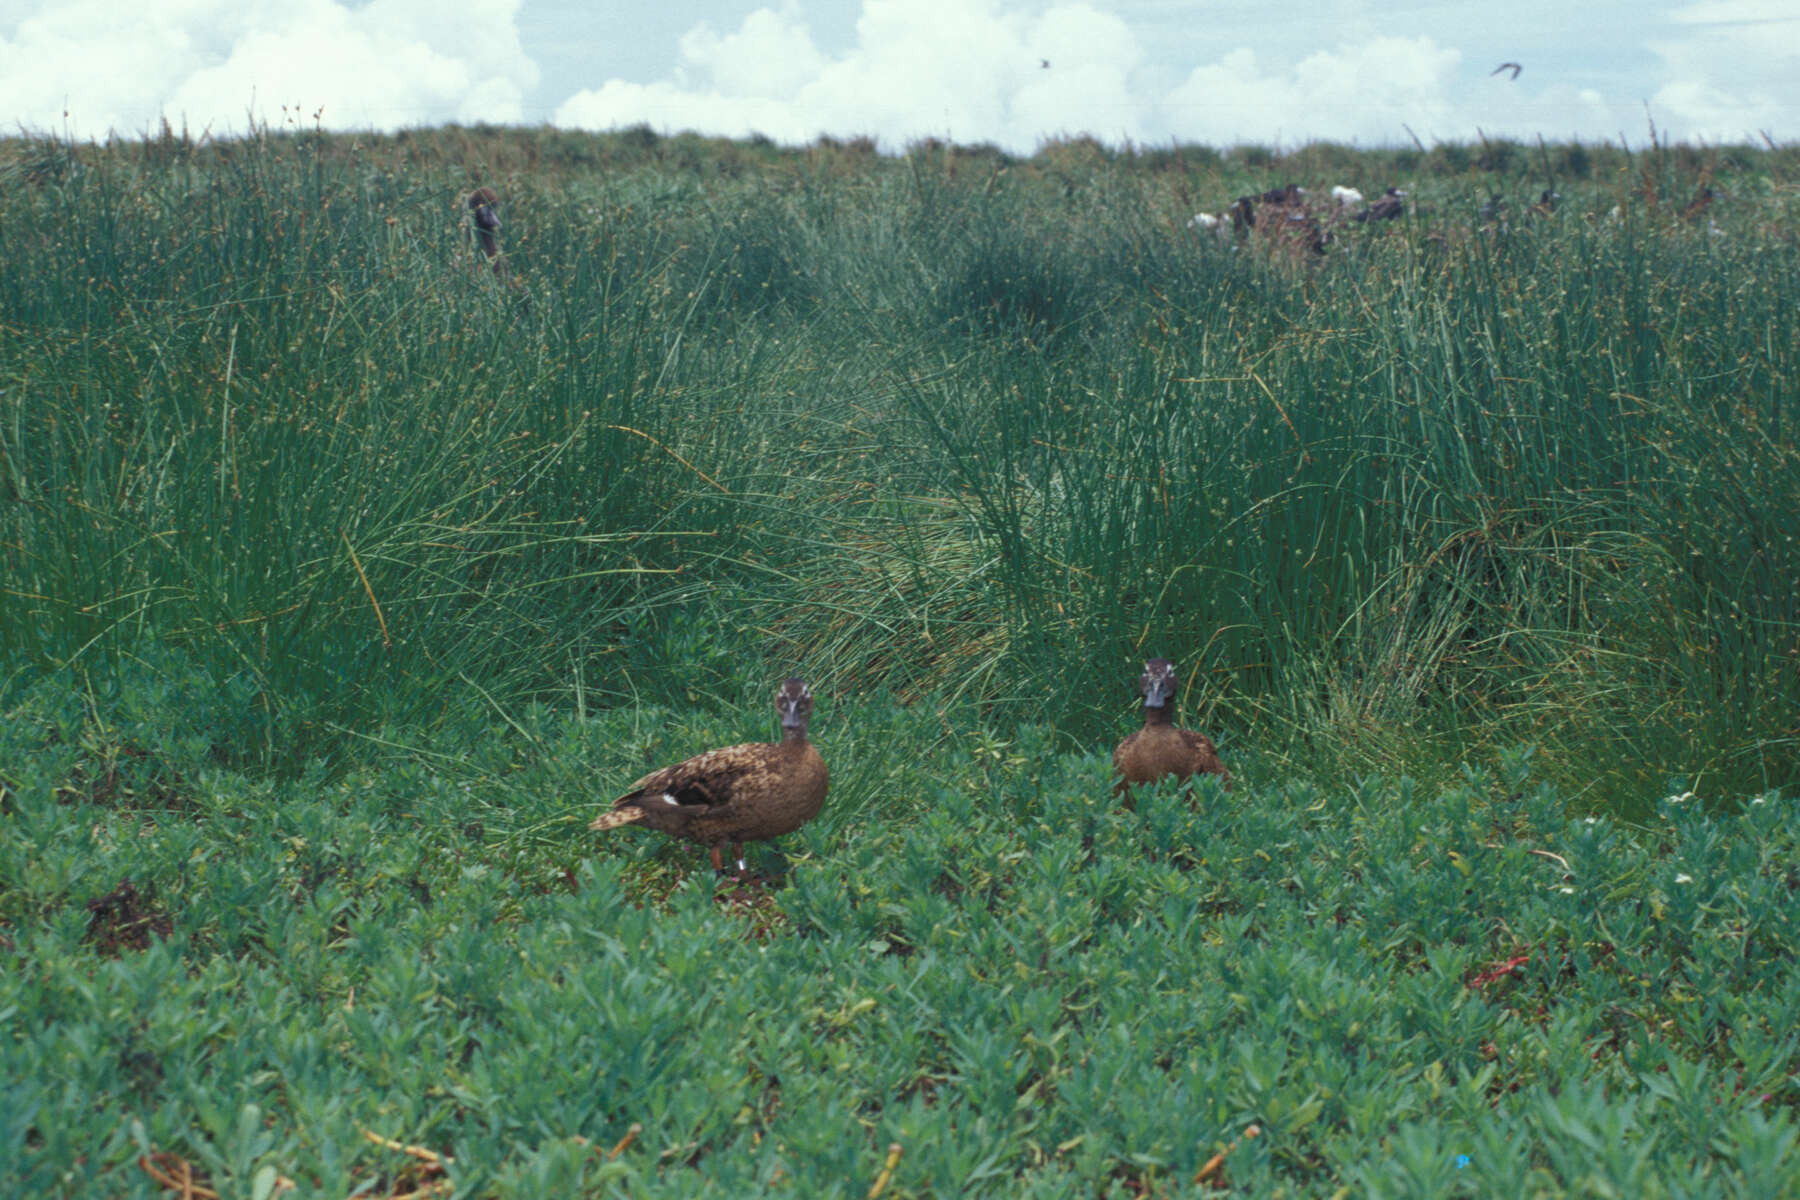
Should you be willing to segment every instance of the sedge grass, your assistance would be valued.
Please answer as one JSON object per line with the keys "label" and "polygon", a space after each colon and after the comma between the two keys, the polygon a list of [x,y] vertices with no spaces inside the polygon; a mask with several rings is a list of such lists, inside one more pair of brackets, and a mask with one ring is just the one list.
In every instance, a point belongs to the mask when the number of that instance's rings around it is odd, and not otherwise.
{"label": "sedge grass", "polygon": [[[167,648],[204,664],[222,696],[260,711],[223,749],[290,769],[383,721],[440,711],[446,691],[479,693],[509,712],[531,698],[729,704],[793,668],[836,688],[970,697],[997,723],[1030,713],[1085,746],[1117,729],[1138,658],[1170,655],[1188,680],[1183,710],[1282,769],[1449,765],[1484,747],[1534,739],[1574,793],[1625,797],[1670,774],[1757,789],[1794,782],[1800,686],[1794,589],[1796,247],[1780,235],[1782,155],[1549,155],[1572,175],[1557,217],[1484,230],[1473,210],[1484,189],[1529,193],[1519,157],[1316,152],[1289,160],[1115,154],[1091,143],[1056,144],[1033,160],[931,145],[892,161],[829,145],[796,156],[694,140],[525,138],[514,145],[449,130],[365,147],[316,134],[91,150],[15,143],[12,253],[0,266],[0,465],[6,490],[0,653],[39,669]],[[1397,170],[1420,171],[1423,212],[1400,228],[1341,232],[1313,266],[1193,236],[1182,223],[1273,171],[1353,169],[1352,183]],[[476,163],[502,190],[515,291],[495,281],[458,231],[459,198]],[[1729,174],[1740,199],[1717,207],[1724,238],[1677,220],[1666,197]]]}

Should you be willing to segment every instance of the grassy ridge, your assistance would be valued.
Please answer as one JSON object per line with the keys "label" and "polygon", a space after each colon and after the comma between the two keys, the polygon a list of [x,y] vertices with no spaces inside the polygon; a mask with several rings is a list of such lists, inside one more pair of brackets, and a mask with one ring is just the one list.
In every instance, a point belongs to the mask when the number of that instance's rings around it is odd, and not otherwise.
{"label": "grassy ridge", "polygon": [[[891,1142],[905,1148],[888,1196],[1199,1196],[1192,1175],[1253,1121],[1263,1132],[1229,1154],[1222,1179],[1241,1195],[1793,1197],[1800,901],[1793,802],[1771,794],[1733,813],[1671,798],[1641,828],[1566,815],[1567,798],[1532,778],[1529,754],[1509,754],[1440,792],[1397,781],[1145,793],[1134,813],[1108,804],[1104,756],[1059,752],[1046,726],[945,738],[928,706],[823,707],[817,735],[835,773],[832,800],[818,821],[787,841],[790,885],[765,897],[714,899],[692,848],[622,830],[597,847],[580,830],[639,763],[762,733],[766,709],[701,720],[622,708],[585,720],[532,707],[506,728],[478,709],[450,712],[435,732],[387,727],[368,768],[283,781],[217,767],[202,744],[131,754],[162,722],[161,672],[130,670],[119,722],[94,722],[91,699],[60,677],[31,686],[0,725],[6,787],[0,831],[0,1061],[0,1192],[38,1196],[156,1196],[139,1155],[177,1155],[224,1195],[258,1194],[285,1175],[311,1195],[406,1192],[424,1181],[415,1162],[366,1140],[364,1130],[449,1154],[456,1195],[866,1195]],[[612,1147],[635,1122],[643,1136],[611,1162],[588,1146]],[[966,705],[945,714],[957,729],[980,728]]]}
{"label": "grassy ridge", "polygon": [[[1478,195],[1535,196],[1539,162],[1489,146],[1479,155],[1118,155],[1075,141],[1030,159],[927,145],[896,161],[829,144],[801,153],[644,136],[606,138],[440,134],[368,145],[306,134],[202,148],[175,139],[80,153],[52,144],[15,147],[16,205],[0,280],[8,579],[0,595],[0,650],[26,666],[114,664],[156,642],[203,666],[218,690],[220,753],[295,770],[376,722],[440,711],[446,692],[601,706],[641,698],[734,706],[798,662],[828,690],[974,697],[990,711],[1045,714],[1078,745],[1112,730],[1134,659],[1164,652],[1185,669],[1188,709],[1287,764],[1432,769],[1484,745],[1539,742],[1550,774],[1622,802],[1672,774],[1746,792],[1795,780],[1800,558],[1785,525],[1796,503],[1793,170],[1785,152],[1545,152],[1568,196],[1558,219],[1478,229]],[[1348,230],[1316,268],[1196,238],[1181,227],[1190,211],[1302,170],[1375,186],[1406,169],[1427,212],[1398,229]],[[472,176],[500,185],[518,293],[496,285],[457,230],[457,198]],[[1718,238],[1673,216],[1674,202],[1707,180],[1729,187]]]}

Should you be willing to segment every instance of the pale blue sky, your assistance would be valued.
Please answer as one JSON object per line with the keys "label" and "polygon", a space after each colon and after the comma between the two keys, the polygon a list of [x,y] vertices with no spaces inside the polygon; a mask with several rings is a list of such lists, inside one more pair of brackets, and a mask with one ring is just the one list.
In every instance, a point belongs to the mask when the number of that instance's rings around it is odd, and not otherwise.
{"label": "pale blue sky", "polygon": [[[1321,137],[1370,145],[1404,142],[1409,128],[1427,141],[1497,135],[1644,139],[1647,113],[1663,131],[1687,140],[1800,139],[1800,0],[1621,0],[1466,3],[1443,0],[1214,0],[713,0],[667,5],[585,0],[108,0],[0,0],[0,122],[37,128],[71,127],[80,136],[143,132],[164,115],[195,128],[240,129],[251,106],[267,118],[353,129],[486,121],[605,129],[644,121],[656,128],[806,141],[821,133],[876,136],[890,150],[929,134],[1029,151],[1048,135],[1090,133],[1110,141],[1298,144]],[[1503,60],[1524,65],[1517,79],[1489,74]]]}

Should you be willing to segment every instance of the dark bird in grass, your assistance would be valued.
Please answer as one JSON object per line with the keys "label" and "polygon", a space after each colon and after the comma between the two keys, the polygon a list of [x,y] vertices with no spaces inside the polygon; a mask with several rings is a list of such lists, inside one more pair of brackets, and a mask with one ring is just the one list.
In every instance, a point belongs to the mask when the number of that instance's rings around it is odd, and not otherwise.
{"label": "dark bird in grass", "polygon": [[1303,209],[1290,208],[1283,211],[1283,226],[1275,235],[1283,238],[1291,245],[1302,247],[1313,255],[1324,255],[1333,237],[1318,220]]}
{"label": "dark bird in grass", "polygon": [[472,216],[477,240],[484,255],[491,261],[495,260],[500,252],[497,236],[502,224],[497,214],[498,197],[493,189],[485,186],[476,189],[469,194],[466,202]]}
{"label": "dark bird in grass", "polygon": [[475,189],[465,198],[469,214],[465,221],[465,228],[472,222],[475,239],[495,278],[501,285],[509,289],[519,290],[518,281],[513,278],[510,263],[502,251],[498,238],[502,225],[497,211],[499,200],[496,192],[490,187],[483,186]]}
{"label": "dark bird in grass", "polygon": [[1522,70],[1522,65],[1516,62],[1504,62],[1490,72],[1490,76],[1497,75],[1503,71],[1511,71],[1510,80],[1516,80]]}
{"label": "dark bird in grass", "polygon": [[1690,223],[1696,222],[1714,202],[1716,194],[1712,186],[1702,186],[1693,199],[1680,210],[1681,219]]}
{"label": "dark bird in grass", "polygon": [[1234,230],[1245,231],[1254,228],[1256,220],[1256,197],[1245,195],[1235,199],[1226,211]]}
{"label": "dark bird in grass", "polygon": [[1373,204],[1355,214],[1353,219],[1359,222],[1366,222],[1376,220],[1394,220],[1404,215],[1406,210],[1404,200],[1407,194],[1404,190],[1391,186]]}
{"label": "dark bird in grass", "polygon": [[1171,719],[1177,679],[1170,661],[1160,658],[1147,661],[1138,686],[1143,698],[1144,726],[1120,742],[1113,753],[1113,763],[1118,779],[1113,792],[1130,800],[1132,784],[1148,784],[1171,775],[1183,781],[1198,773],[1220,775],[1224,787],[1229,790],[1230,774],[1220,761],[1213,741],[1204,734],[1175,727]]}
{"label": "dark bird in grass", "polygon": [[1254,195],[1239,196],[1227,209],[1225,215],[1236,233],[1253,231],[1270,245],[1322,255],[1332,238],[1306,205],[1306,190],[1292,183]]}
{"label": "dark bird in grass", "polygon": [[715,871],[723,871],[722,846],[729,841],[740,879],[746,874],[743,842],[771,839],[799,828],[819,812],[827,793],[829,771],[806,735],[814,701],[808,685],[801,678],[788,678],[774,696],[783,736],[779,743],[747,743],[709,751],[643,776],[589,827],[599,832],[636,823],[705,846]]}
{"label": "dark bird in grass", "polygon": [[1279,188],[1271,189],[1259,194],[1242,195],[1232,203],[1227,210],[1234,226],[1241,229],[1257,227],[1259,223],[1257,205],[1265,208],[1298,209],[1303,206],[1305,191],[1296,184],[1289,184]]}

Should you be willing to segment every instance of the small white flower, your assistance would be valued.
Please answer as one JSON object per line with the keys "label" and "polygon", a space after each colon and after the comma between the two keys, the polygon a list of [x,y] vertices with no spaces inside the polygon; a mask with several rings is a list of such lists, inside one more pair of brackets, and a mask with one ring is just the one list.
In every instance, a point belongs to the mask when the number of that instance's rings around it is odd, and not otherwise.
{"label": "small white flower", "polygon": [[1758,796],[1753,798],[1749,802],[1751,806],[1761,806],[1766,803],[1767,797],[1765,796]]}
{"label": "small white flower", "polygon": [[1692,883],[1692,877],[1684,873],[1678,873],[1675,877],[1674,882],[1678,884]]}
{"label": "small white flower", "polygon": [[1687,802],[1695,799],[1695,794],[1691,791],[1686,791],[1677,795],[1671,795],[1666,798],[1666,802],[1673,804],[1678,804]]}
{"label": "small white flower", "polygon": [[1571,886],[1562,886],[1558,888],[1560,893],[1567,895],[1575,895],[1575,889]]}
{"label": "small white flower", "polygon": [[1583,824],[1590,826],[1592,826],[1600,823],[1600,818],[1594,816],[1590,816],[1583,819]]}

